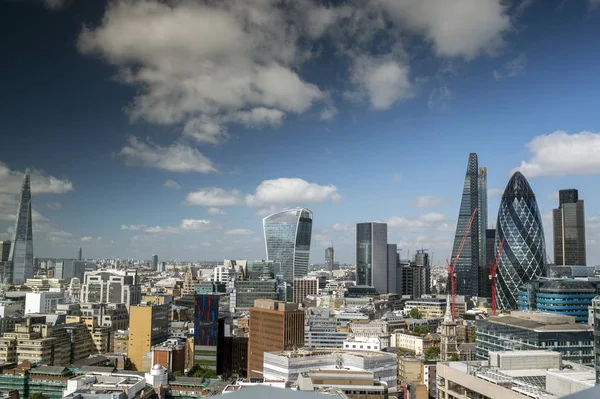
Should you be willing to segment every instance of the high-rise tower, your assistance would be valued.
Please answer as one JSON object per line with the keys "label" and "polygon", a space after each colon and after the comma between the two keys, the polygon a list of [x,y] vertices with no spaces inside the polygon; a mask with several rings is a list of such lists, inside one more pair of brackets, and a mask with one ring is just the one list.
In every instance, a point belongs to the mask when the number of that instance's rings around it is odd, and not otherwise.
{"label": "high-rise tower", "polygon": [[329,271],[333,271],[334,266],[334,248],[332,247],[327,247],[325,250],[325,261],[327,268]]}
{"label": "high-rise tower", "polygon": [[519,172],[515,172],[508,183],[501,200],[498,215],[495,240],[495,251],[496,253],[502,240],[506,239],[498,264],[498,275],[496,296],[499,309],[517,309],[516,297],[518,290],[521,285],[544,275],[546,256],[544,234],[542,220],[535,196],[525,177]]}
{"label": "high-rise tower", "polygon": [[584,203],[578,196],[578,190],[575,189],[559,190],[559,207],[553,210],[553,231],[554,253],[554,261],[556,265],[586,265],[586,249],[585,226]]}
{"label": "high-rise tower", "polygon": [[358,223],[356,231],[356,281],[357,285],[371,286],[381,293],[388,293],[388,256],[387,227],[387,223]]}
{"label": "high-rise tower", "polygon": [[291,284],[295,278],[305,277],[308,273],[313,214],[310,210],[303,208],[295,208],[286,210],[269,215],[263,219],[263,225],[266,248],[267,261],[281,262],[281,269],[285,282]]}
{"label": "high-rise tower", "polygon": [[455,259],[460,247],[463,237],[468,234],[466,241],[455,268],[456,280],[456,295],[463,295],[478,296],[480,255],[479,246],[479,239],[480,235],[479,222],[479,216],[474,219],[471,225],[470,232],[466,230],[474,210],[478,208],[479,204],[479,175],[477,154],[470,153],[464,184],[452,254],[452,259]]}
{"label": "high-rise tower", "polygon": [[29,278],[33,278],[34,261],[33,256],[32,221],[31,191],[30,182],[30,171],[27,169],[22,185],[20,202],[16,221],[15,232],[15,237],[11,257],[12,266],[11,275],[8,279],[14,284],[23,284]]}

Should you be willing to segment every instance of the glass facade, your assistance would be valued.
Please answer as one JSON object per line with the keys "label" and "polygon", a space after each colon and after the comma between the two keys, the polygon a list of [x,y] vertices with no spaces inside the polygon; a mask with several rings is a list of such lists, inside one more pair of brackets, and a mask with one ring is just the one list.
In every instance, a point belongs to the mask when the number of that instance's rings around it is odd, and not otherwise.
{"label": "glass facade", "polygon": [[584,202],[578,198],[578,191],[574,189],[559,190],[559,208],[553,210],[553,231],[554,253],[554,261],[556,265],[577,265],[582,266],[586,265],[586,249],[585,226]]}
{"label": "glass facade", "polygon": [[600,295],[599,297],[594,298],[592,302],[593,315],[594,337],[594,363],[596,378],[596,385],[600,385]]}
{"label": "glass facade", "polygon": [[33,261],[32,216],[30,177],[30,171],[27,170],[22,185],[21,192],[21,196],[15,228],[15,236],[11,258],[12,262],[12,266],[11,275],[8,279],[14,284],[23,284],[29,278],[33,278]]}
{"label": "glass facade", "polygon": [[479,216],[475,217],[471,225],[470,231],[467,231],[467,226],[473,212],[479,205],[479,190],[478,161],[477,154],[471,153],[469,156],[468,166],[464,183],[452,254],[452,262],[456,257],[464,236],[468,235],[461,253],[456,265],[455,271],[456,277],[456,295],[466,295],[477,296],[479,290],[478,286],[479,278],[479,261],[480,257],[479,246],[480,231],[479,226]]}
{"label": "glass facade", "polygon": [[358,223],[356,231],[356,282],[358,286],[367,286],[374,287],[379,293],[388,293],[388,256],[387,233],[387,224],[383,223]]}
{"label": "glass facade", "polygon": [[544,234],[541,216],[534,193],[526,179],[520,172],[516,172],[511,178],[505,190],[501,200],[498,214],[495,241],[495,252],[499,248],[502,238],[506,240],[499,260],[496,296],[498,309],[517,309],[517,295],[520,287],[531,280],[535,280],[544,275],[546,255]]}
{"label": "glass facade", "polygon": [[281,263],[281,273],[284,279],[288,283],[292,283],[294,278],[303,277],[308,274],[309,260],[309,255],[311,242],[312,224],[313,215],[312,211],[302,208],[296,208],[282,211],[268,216],[263,219],[263,225],[266,247],[267,260]]}

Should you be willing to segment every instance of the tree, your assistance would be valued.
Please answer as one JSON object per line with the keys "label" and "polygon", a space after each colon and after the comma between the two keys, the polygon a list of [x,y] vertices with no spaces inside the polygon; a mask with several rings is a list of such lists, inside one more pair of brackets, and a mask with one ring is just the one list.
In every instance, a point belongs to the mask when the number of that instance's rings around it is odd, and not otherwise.
{"label": "tree", "polygon": [[173,372],[173,376],[177,377],[181,377],[184,376],[184,373],[181,371],[178,370]]}
{"label": "tree", "polygon": [[419,334],[425,334],[429,333],[429,328],[426,326],[418,326],[414,327],[414,333]]}
{"label": "tree", "polygon": [[440,352],[440,348],[438,347],[431,347],[427,349],[426,349],[424,353],[425,358],[428,360],[437,359],[439,356]]}
{"label": "tree", "polygon": [[207,368],[202,367],[198,365],[195,365],[189,370],[188,375],[189,377],[204,378],[217,378],[217,375],[215,371]]}
{"label": "tree", "polygon": [[422,318],[422,314],[419,309],[415,307],[416,308],[412,308],[409,313],[410,318],[416,319],[420,319]]}
{"label": "tree", "polygon": [[449,359],[449,361],[459,361],[459,358],[457,354],[453,354]]}
{"label": "tree", "polygon": [[27,399],[50,399],[47,396],[42,393],[36,392]]}
{"label": "tree", "polygon": [[471,343],[475,343],[476,341],[476,331],[477,330],[473,329],[471,331]]}

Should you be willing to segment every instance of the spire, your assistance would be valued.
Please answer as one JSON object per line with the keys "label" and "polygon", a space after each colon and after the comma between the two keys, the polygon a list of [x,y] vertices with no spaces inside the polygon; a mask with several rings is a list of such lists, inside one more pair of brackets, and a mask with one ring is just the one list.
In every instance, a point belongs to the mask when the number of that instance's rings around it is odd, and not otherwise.
{"label": "spire", "polygon": [[452,314],[452,310],[450,300],[451,295],[447,295],[447,299],[446,310],[444,317],[444,322],[451,322],[453,321]]}

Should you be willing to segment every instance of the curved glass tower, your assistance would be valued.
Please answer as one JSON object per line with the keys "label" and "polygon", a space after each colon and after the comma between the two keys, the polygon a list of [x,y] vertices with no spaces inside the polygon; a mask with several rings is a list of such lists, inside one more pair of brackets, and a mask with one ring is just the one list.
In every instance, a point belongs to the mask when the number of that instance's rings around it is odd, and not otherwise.
{"label": "curved glass tower", "polygon": [[521,285],[544,275],[546,255],[544,234],[542,220],[535,196],[525,177],[519,172],[515,172],[507,185],[501,200],[498,214],[495,241],[495,253],[504,237],[505,242],[498,266],[498,275],[496,295],[498,309],[516,309],[518,292]]}
{"label": "curved glass tower", "polygon": [[266,248],[267,261],[273,261],[280,262],[281,269],[285,282],[289,283],[293,283],[294,278],[305,277],[308,273],[310,244],[311,244],[312,223],[313,215],[312,211],[304,208],[295,208],[286,210],[269,215],[263,219],[263,225]]}

